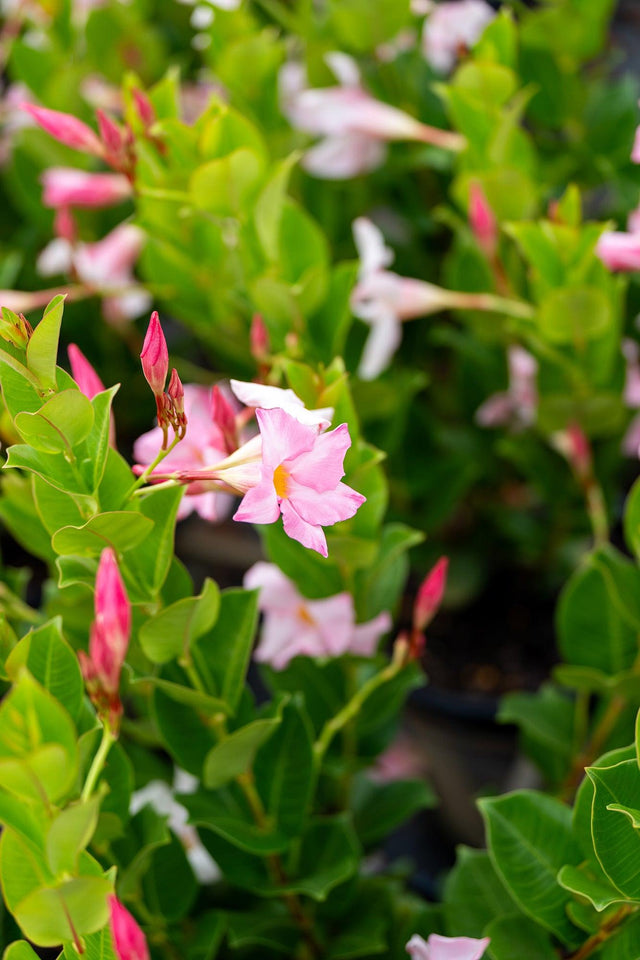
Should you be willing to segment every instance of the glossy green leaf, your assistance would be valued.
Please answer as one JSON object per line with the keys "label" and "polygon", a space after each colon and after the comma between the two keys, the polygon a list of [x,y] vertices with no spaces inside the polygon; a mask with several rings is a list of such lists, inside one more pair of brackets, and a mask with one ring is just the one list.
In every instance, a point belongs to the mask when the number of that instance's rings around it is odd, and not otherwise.
{"label": "glossy green leaf", "polygon": [[598,877],[591,871],[583,866],[578,867],[566,865],[559,871],[558,881],[562,887],[579,896],[588,900],[599,913],[614,903],[624,902],[625,898],[603,878]]}
{"label": "glossy green leaf", "polygon": [[279,252],[280,226],[284,199],[292,169],[299,159],[299,153],[293,153],[277,165],[274,172],[262,190],[255,204],[254,215],[257,233],[265,255],[270,261],[277,261]]}
{"label": "glossy green leaf", "polygon": [[458,847],[456,865],[448,875],[445,883],[443,900],[447,934],[451,936],[469,936],[478,938],[482,936],[487,925],[497,917],[517,912],[517,906],[496,871],[486,851],[476,850],[466,847]]}
{"label": "glossy green leaf", "polygon": [[30,894],[16,906],[15,915],[17,921],[28,938],[40,946],[56,946],[66,940],[73,939],[72,928],[80,936],[97,932],[108,923],[107,896],[113,892],[113,885],[109,880],[99,877],[81,877],[67,881],[54,888],[43,888]]}
{"label": "glossy green leaf", "polygon": [[611,805],[634,807],[640,795],[640,772],[636,760],[632,759],[607,767],[587,767],[587,773],[594,786],[594,794],[592,812],[592,837],[596,855],[605,873],[613,885],[628,899],[640,900],[640,833],[634,829],[633,823],[625,813],[611,810]]}
{"label": "glossy green leaf", "polygon": [[56,364],[59,338],[65,299],[64,295],[58,295],[49,303],[44,312],[43,317],[35,328],[27,346],[26,355],[28,368],[35,376],[43,389],[54,389],[56,385]]}
{"label": "glossy green leaf", "polygon": [[90,556],[99,556],[105,547],[110,547],[118,554],[136,547],[149,537],[153,528],[153,521],[144,515],[130,511],[116,511],[94,515],[82,526],[63,526],[52,538],[52,545],[56,553],[63,555]]}
{"label": "glossy green leaf", "polygon": [[46,840],[46,849],[48,865],[55,876],[76,873],[79,853],[86,848],[94,834],[98,819],[100,801],[97,796],[89,800],[69,805],[55,817],[48,830]]}
{"label": "glossy green leaf", "polygon": [[177,510],[183,493],[182,488],[170,488],[151,490],[139,499],[140,514],[152,521],[154,525],[148,536],[127,553],[123,567],[144,598],[156,598],[168,574],[173,556],[175,526]]}
{"label": "glossy green leaf", "polygon": [[518,914],[498,918],[492,921],[486,929],[485,934],[491,939],[487,956],[493,960],[557,960],[557,953],[547,932],[529,919]]}
{"label": "glossy green leaf", "polygon": [[66,453],[72,455],[74,448],[88,437],[94,422],[94,411],[90,400],[78,390],[71,389],[54,394],[36,413],[22,412],[15,417],[15,424],[24,441],[36,449],[48,453]]}
{"label": "glossy green leaf", "polygon": [[203,771],[203,782],[208,789],[216,789],[245,772],[252,766],[254,758],[261,745],[267,741],[275,731],[282,719],[281,712],[277,716],[264,719],[258,719],[234,731],[213,747],[205,757]]}
{"label": "glossy green leaf", "polygon": [[190,180],[190,194],[195,205],[199,208],[220,216],[240,216],[255,194],[263,172],[263,161],[260,155],[249,149],[243,147],[232,152],[225,156],[212,160],[196,169]]}
{"label": "glossy green leaf", "polygon": [[56,618],[48,623],[29,632],[14,649],[5,664],[10,678],[16,678],[21,667],[26,667],[30,674],[60,703],[66,708],[73,720],[78,720],[84,694],[84,686],[77,656],[62,635],[62,624],[60,618]]}
{"label": "glossy green leaf", "polygon": [[225,701],[232,713],[236,711],[244,688],[245,680],[250,661],[258,616],[257,591],[249,591],[233,588],[221,592],[219,611],[216,621],[212,629],[192,643],[192,658],[209,692]]}
{"label": "glossy green leaf", "polygon": [[39,960],[38,956],[34,951],[30,944],[25,941],[16,941],[7,947],[3,954],[2,960]]}
{"label": "glossy green leaf", "polygon": [[378,784],[363,776],[355,779],[351,803],[354,817],[354,826],[360,840],[366,846],[381,842],[395,829],[411,819],[420,810],[436,806],[437,802],[435,795],[426,782],[416,779],[407,779]]}
{"label": "glossy green leaf", "polygon": [[585,287],[566,287],[550,292],[541,304],[538,319],[541,335],[551,343],[560,345],[571,344],[579,345],[606,333],[613,323],[613,312],[611,304],[605,292],[595,286]]}
{"label": "glossy green leaf", "polygon": [[144,653],[154,663],[162,664],[187,653],[194,641],[211,630],[216,621],[220,607],[220,593],[216,583],[207,578],[200,596],[182,599],[167,607],[158,614],[145,622],[139,632],[139,638]]}

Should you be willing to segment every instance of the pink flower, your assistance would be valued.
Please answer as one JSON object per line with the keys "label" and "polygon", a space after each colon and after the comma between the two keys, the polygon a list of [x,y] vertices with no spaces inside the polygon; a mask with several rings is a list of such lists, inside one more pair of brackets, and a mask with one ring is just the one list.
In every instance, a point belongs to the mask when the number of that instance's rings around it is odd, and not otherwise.
{"label": "pink flower", "polygon": [[65,113],[26,103],[22,106],[39,124],[42,128],[57,140],[69,147],[102,157],[104,153],[103,145],[95,132],[84,123],[73,116]]}
{"label": "pink flower", "polygon": [[328,553],[325,534],[322,528],[353,517],[366,498],[341,482],[344,456],[351,443],[347,425],[343,424],[332,431],[318,435],[317,427],[304,425],[282,409],[267,410],[258,409],[256,413],[262,439],[262,461],[260,482],[246,493],[233,519],[260,524],[273,523],[282,513],[284,529],[288,536],[326,557]]}
{"label": "pink flower", "polygon": [[470,187],[468,216],[470,225],[477,242],[484,254],[490,259],[495,256],[498,240],[498,225],[494,214],[481,185],[477,182],[473,182]]}
{"label": "pink flower", "polygon": [[369,772],[369,778],[377,783],[390,783],[398,780],[422,778],[426,772],[425,765],[425,757],[411,739],[405,734],[400,734],[383,753],[378,756],[374,765]]}
{"label": "pink flower", "polygon": [[633,163],[640,164],[640,127],[638,127],[635,134],[633,148],[632,146],[631,159]]}
{"label": "pink flower", "polygon": [[59,288],[46,290],[27,292],[12,290],[0,290],[0,307],[4,306],[18,314],[22,313],[26,313],[47,305],[55,295],[67,293],[67,288]]}
{"label": "pink flower", "polygon": [[534,423],[537,412],[538,397],[536,385],[538,365],[534,357],[522,347],[515,345],[508,348],[507,359],[509,374],[509,386],[506,392],[497,393],[488,398],[477,410],[475,417],[478,424],[484,427],[496,427],[502,425],[512,424],[516,429],[530,426]]}
{"label": "pink flower", "polygon": [[144,376],[156,397],[163,394],[168,372],[169,359],[166,341],[159,319],[158,311],[154,311],[151,316],[143,344],[142,351],[140,355]]}
{"label": "pink flower", "polygon": [[463,937],[450,938],[441,936],[437,934],[431,934],[427,941],[417,935],[413,936],[406,946],[407,952],[413,960],[480,960],[487,948],[490,942],[489,938],[478,939]]}
{"label": "pink flower", "polygon": [[283,670],[295,656],[324,657],[336,657],[348,654],[369,657],[375,654],[380,637],[391,628],[391,617],[386,611],[365,624],[356,624],[352,595],[345,592],[321,600],[308,600],[299,593],[295,585],[273,564],[258,562],[246,574],[244,580],[245,589],[260,589],[259,605],[265,617],[259,644],[254,655],[257,661],[269,663],[275,670]]}
{"label": "pink flower", "polygon": [[577,478],[583,481],[591,475],[593,468],[593,460],[591,446],[588,438],[581,426],[573,421],[565,429],[552,434],[551,439],[552,446],[567,460]]}
{"label": "pink flower", "polygon": [[90,173],[72,168],[55,167],[44,171],[42,179],[44,185],[43,202],[47,207],[105,207],[120,203],[132,194],[132,188],[128,178],[121,174],[109,173]]}
{"label": "pink flower", "polygon": [[118,960],[150,960],[148,947],[144,934],[131,914],[118,900],[115,896],[111,895],[108,899],[110,914],[110,927],[113,944]]}
{"label": "pink flower", "polygon": [[[186,435],[164,460],[158,470],[161,474],[180,472],[191,475],[203,470],[209,464],[217,463],[227,456],[225,436],[219,424],[212,418],[211,401],[211,391],[205,387],[188,384],[184,388],[184,410],[188,424]],[[219,521],[229,512],[231,501],[230,495],[211,490],[203,489],[203,483],[195,481],[188,486],[179,508],[178,518],[182,519],[195,511],[206,520]],[[138,464],[145,466],[154,460],[163,442],[163,435],[161,427],[156,427],[138,438],[134,445],[134,456]]]}
{"label": "pink flower", "polygon": [[326,60],[339,81],[339,85],[326,88],[308,88],[305,68],[299,63],[290,62],[284,65],[280,74],[280,89],[283,112],[296,129],[325,138],[305,154],[303,165],[308,172],[320,178],[333,179],[347,179],[369,171],[381,165],[386,157],[385,142],[400,140],[413,140],[435,144],[447,149],[460,150],[465,141],[457,134],[424,125],[407,114],[373,97],[362,88],[358,67],[353,59],[342,53],[327,54]]}
{"label": "pink flower", "polygon": [[69,344],[67,350],[73,378],[84,395],[91,399],[104,390],[105,388],[98,374],[77,345],[73,344]]}
{"label": "pink flower", "polygon": [[442,602],[446,585],[448,566],[448,557],[441,557],[428,574],[421,585],[415,601],[413,616],[413,627],[422,633],[435,616]]}
{"label": "pink flower", "polygon": [[635,271],[640,270],[640,233],[630,233],[611,231],[605,231],[600,237],[596,246],[595,253],[610,271]]}
{"label": "pink flower", "polygon": [[122,709],[119,696],[120,674],[127,650],[131,628],[131,608],[113,550],[106,548],[102,552],[97,572],[94,604],[95,616],[91,631],[88,657],[82,650],[78,654],[83,675],[90,695],[100,714],[108,715],[111,726],[117,728]]}
{"label": "pink flower", "polygon": [[283,410],[303,424],[325,428],[329,426],[334,414],[333,408],[321,408],[313,410],[308,410],[301,399],[290,389],[285,389],[257,383],[239,381],[232,379],[229,384],[236,398],[249,407],[258,408],[269,410],[278,408]]}
{"label": "pink flower", "polygon": [[422,40],[424,56],[434,69],[441,73],[449,73],[455,65],[462,51],[467,50],[473,47],[495,15],[495,11],[483,0],[447,0],[447,2],[438,3],[425,21]]}

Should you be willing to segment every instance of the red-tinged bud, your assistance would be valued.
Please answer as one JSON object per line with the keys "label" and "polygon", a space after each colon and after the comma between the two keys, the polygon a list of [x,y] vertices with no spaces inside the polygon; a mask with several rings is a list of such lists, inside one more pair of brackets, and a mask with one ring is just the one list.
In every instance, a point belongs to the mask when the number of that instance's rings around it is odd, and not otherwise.
{"label": "red-tinged bud", "polygon": [[8,308],[3,306],[0,312],[0,337],[17,347],[22,348],[26,347],[33,332],[33,329],[22,313],[18,314]]}
{"label": "red-tinged bud", "polygon": [[176,369],[173,367],[167,391],[173,405],[174,411],[179,415],[184,415],[184,389],[181,381]]}
{"label": "red-tinged bud", "polygon": [[102,551],[96,579],[95,602],[95,618],[91,631],[88,657],[83,651],[79,653],[80,664],[90,697],[99,712],[107,721],[116,734],[122,709],[119,694],[120,676],[128,646],[131,627],[131,609],[114,553],[109,547]]}
{"label": "red-tinged bud", "polygon": [[252,356],[259,362],[263,360],[269,354],[270,346],[269,335],[263,319],[260,314],[255,314],[252,319],[250,331],[250,347]]}
{"label": "red-tinged bud", "polygon": [[77,240],[77,228],[75,220],[69,206],[63,206],[56,210],[54,218],[54,232],[56,237],[67,241],[69,243],[74,245]]}
{"label": "red-tinged bud", "polygon": [[156,112],[148,96],[138,88],[134,87],[132,91],[133,100],[139,117],[146,130],[156,122]]}
{"label": "red-tinged bud", "polygon": [[28,112],[42,128],[57,140],[69,147],[101,157],[104,155],[104,148],[96,133],[84,123],[72,115],[31,104],[25,103],[20,107]]}
{"label": "red-tinged bud", "polygon": [[72,376],[82,393],[90,399],[106,389],[99,376],[91,364],[84,355],[77,345],[70,343],[67,350],[71,369]]}
{"label": "red-tinged bud", "polygon": [[414,604],[413,621],[413,630],[421,635],[437,613],[442,601],[446,585],[448,566],[448,557],[442,557],[436,563],[423,582],[419,590]]}
{"label": "red-tinged bud", "polygon": [[593,465],[591,448],[588,438],[580,426],[576,423],[571,423],[562,434],[555,435],[556,448],[565,456],[578,478],[583,479],[591,475]]}
{"label": "red-tinged bud", "polygon": [[156,397],[162,396],[168,372],[169,361],[167,344],[160,324],[158,312],[154,311],[151,316],[140,357],[144,375]]}
{"label": "red-tinged bud", "polygon": [[118,960],[149,960],[149,951],[145,936],[141,929],[132,915],[118,900],[115,896],[111,895],[108,899],[110,914],[110,927],[113,945]]}
{"label": "red-tinged bud", "polygon": [[221,432],[224,440],[226,453],[230,454],[237,450],[239,445],[237,432],[236,415],[234,409],[221,390],[216,384],[212,389],[211,404],[211,413],[213,422],[217,425]]}
{"label": "red-tinged bud", "polygon": [[105,155],[109,163],[119,167],[125,152],[125,139],[121,128],[105,113],[100,109],[96,109],[96,115],[101,139],[105,149]]}
{"label": "red-tinged bud", "polygon": [[468,213],[470,225],[478,244],[487,257],[492,258],[496,252],[498,240],[498,225],[492,209],[480,184],[474,181],[470,186],[469,205]]}

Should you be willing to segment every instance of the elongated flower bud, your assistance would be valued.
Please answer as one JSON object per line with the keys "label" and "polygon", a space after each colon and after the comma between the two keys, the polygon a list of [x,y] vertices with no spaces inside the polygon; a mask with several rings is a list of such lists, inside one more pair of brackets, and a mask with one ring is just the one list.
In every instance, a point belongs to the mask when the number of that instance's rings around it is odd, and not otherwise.
{"label": "elongated flower bud", "polygon": [[423,582],[418,592],[414,606],[413,621],[414,630],[422,632],[433,619],[441,605],[446,585],[448,566],[448,557],[442,557],[436,563]]}
{"label": "elongated flower bud", "polygon": [[258,361],[262,361],[269,352],[270,347],[268,331],[261,315],[256,313],[252,319],[250,330],[250,347],[252,356]]}
{"label": "elongated flower bud", "polygon": [[67,350],[71,369],[72,376],[83,394],[91,399],[101,392],[105,389],[104,385],[98,374],[77,345],[70,343]]}
{"label": "elongated flower bud", "polygon": [[138,88],[134,87],[132,90],[132,94],[136,110],[145,128],[148,128],[154,124],[156,120],[156,115],[155,110],[150,100],[146,94]]}
{"label": "elongated flower bud", "polygon": [[470,188],[468,217],[470,225],[478,244],[487,257],[491,258],[495,256],[498,239],[498,225],[492,209],[480,184],[474,181]]}
{"label": "elongated flower bud", "polygon": [[105,113],[99,108],[96,113],[100,134],[105,150],[105,158],[111,166],[121,167],[126,154],[126,147],[124,134],[118,125]]}
{"label": "elongated flower bud", "polygon": [[144,375],[156,397],[162,396],[168,372],[169,361],[167,344],[160,324],[158,312],[154,311],[151,316],[140,357]]}
{"label": "elongated flower bud", "polygon": [[211,410],[212,420],[220,430],[222,434],[227,454],[231,453],[237,449],[239,445],[238,441],[235,411],[219,387],[215,385],[212,390],[211,403]]}
{"label": "elongated flower bud", "polygon": [[149,960],[149,952],[145,936],[131,913],[113,895],[108,898],[110,914],[110,927],[114,950],[119,960]]}
{"label": "elongated flower bud", "polygon": [[21,107],[28,112],[44,130],[60,142],[72,148],[101,157],[104,153],[103,145],[95,132],[83,122],[69,114],[25,103]]}
{"label": "elongated flower bud", "polygon": [[175,412],[179,415],[184,415],[184,389],[181,381],[176,369],[173,367],[167,392],[172,401]]}
{"label": "elongated flower bud", "polygon": [[44,187],[43,202],[45,206],[56,208],[61,207],[106,207],[120,203],[132,194],[131,182],[123,175],[118,173],[91,173],[71,168],[50,168],[43,173],[42,182]]}

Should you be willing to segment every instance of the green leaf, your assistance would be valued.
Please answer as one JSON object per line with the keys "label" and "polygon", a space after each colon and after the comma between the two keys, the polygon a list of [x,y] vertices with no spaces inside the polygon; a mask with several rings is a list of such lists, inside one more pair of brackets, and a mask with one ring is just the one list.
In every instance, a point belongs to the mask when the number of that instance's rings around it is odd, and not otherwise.
{"label": "green leaf", "polygon": [[275,829],[272,821],[263,826],[257,826],[244,798],[235,787],[211,791],[199,791],[194,794],[179,797],[180,801],[189,811],[191,823],[200,828],[212,831],[244,852],[260,856],[283,852],[290,844],[290,838]]}
{"label": "green leaf", "polygon": [[74,448],[88,437],[94,422],[94,411],[90,400],[78,390],[71,389],[55,394],[36,413],[22,412],[15,417],[15,425],[25,442],[38,450],[48,453],[66,453],[71,456]]}
{"label": "green leaf", "polygon": [[289,538],[278,524],[260,527],[260,531],[266,553],[270,561],[276,564],[286,576],[292,579],[302,594],[311,599],[320,599],[340,592],[345,588],[339,568],[331,559],[326,559]]}
{"label": "green leaf", "polygon": [[250,947],[261,947],[283,953],[287,956],[293,956],[300,937],[300,930],[296,923],[285,913],[277,912],[272,909],[263,907],[250,913],[244,912],[231,912],[227,915],[228,923],[228,937],[230,947],[237,950]]}
{"label": "green leaf", "polygon": [[39,960],[38,956],[34,951],[30,944],[25,941],[16,941],[8,946],[3,955],[2,960]]}
{"label": "green leaf", "polygon": [[97,796],[87,801],[78,802],[67,807],[58,814],[47,831],[46,843],[47,860],[52,873],[57,876],[76,873],[79,855],[88,845],[96,829],[99,811],[100,800]]}
{"label": "green leaf", "polygon": [[594,786],[591,828],[594,849],[600,865],[611,882],[627,899],[640,900],[640,833],[634,829],[633,823],[625,813],[611,810],[611,804],[633,807],[640,795],[640,772],[636,760],[632,759],[607,767],[589,767],[586,771]]}
{"label": "green leaf", "polygon": [[69,715],[59,703],[23,669],[19,673],[17,681],[0,706],[0,780],[5,788],[12,793],[39,801],[45,796],[54,802],[64,796],[75,782],[77,763],[76,733]]}
{"label": "green leaf", "polygon": [[601,878],[584,866],[577,867],[566,865],[559,871],[558,881],[563,888],[589,901],[598,913],[615,903],[625,902],[625,898],[607,882],[605,877]]}
{"label": "green leaf", "polygon": [[279,254],[279,247],[280,227],[284,200],[292,169],[301,157],[296,151],[277,165],[274,172],[262,190],[255,204],[254,213],[256,230],[265,255],[270,261],[277,261]]}
{"label": "green leaf", "polygon": [[65,526],[52,536],[52,547],[59,555],[99,556],[105,547],[111,547],[116,553],[120,554],[136,547],[149,537],[153,529],[153,521],[144,515],[130,511],[115,511],[96,515],[80,526]]}
{"label": "green leaf", "polygon": [[[96,933],[89,935],[84,938],[85,953],[83,955],[83,960],[119,960],[114,951],[110,932],[108,927],[106,927]],[[77,952],[72,944],[67,944],[62,956],[63,960],[77,960],[78,956]]]}
{"label": "green leaf", "polygon": [[634,484],[627,498],[624,515],[624,530],[626,542],[637,558],[640,558],[640,478]]}
{"label": "green leaf", "polygon": [[183,846],[175,835],[170,834],[169,842],[154,850],[149,867],[145,872],[143,878],[144,903],[154,916],[173,922],[180,920],[188,913],[198,892],[198,886],[192,870],[187,860]]}
{"label": "green leaf", "polygon": [[575,945],[578,933],[566,917],[566,905],[570,899],[568,893],[559,886],[556,879],[559,869],[566,864],[577,863],[580,859],[580,852],[571,832],[571,811],[558,801],[545,795],[523,790],[499,798],[479,800],[479,805],[486,824],[489,854],[498,873],[521,910],[568,945]]}
{"label": "green leaf", "polygon": [[26,355],[28,369],[34,374],[44,390],[55,389],[56,385],[56,364],[60,331],[65,299],[65,295],[58,295],[49,303],[44,312],[42,319],[35,328],[27,346]]}
{"label": "green leaf", "polygon": [[39,516],[50,536],[56,533],[62,526],[80,526],[84,522],[84,518],[74,498],[53,486],[36,474],[32,474],[31,479],[34,501]]}
{"label": "green leaf", "polygon": [[163,664],[188,652],[193,642],[212,629],[217,619],[220,607],[220,593],[216,583],[207,578],[200,595],[179,600],[145,622],[139,632],[139,638],[144,654],[154,663]]}
{"label": "green leaf", "polygon": [[550,684],[544,684],[537,693],[508,693],[501,701],[498,716],[499,722],[517,724],[523,735],[523,742],[526,752],[538,765],[550,783],[558,783],[566,774],[572,758],[574,735],[575,707],[571,697],[564,695]]}
{"label": "green leaf", "polygon": [[640,956],[640,917],[636,913],[620,924],[604,942],[597,955],[598,960],[634,960]]}
{"label": "green leaf", "polygon": [[[591,827],[592,811],[594,795],[594,786],[591,778],[585,773],[576,793],[573,812],[573,831],[582,851],[583,859],[587,860],[589,867],[597,876],[606,881],[606,877],[603,872],[595,853],[592,842]],[[603,754],[590,767],[606,767],[611,766],[621,761],[635,758],[635,745],[613,750]]]}
{"label": "green leaf", "polygon": [[541,335],[551,343],[560,345],[571,344],[578,346],[607,332],[613,323],[614,318],[612,306],[606,293],[598,287],[566,287],[552,291],[546,296],[540,307],[538,321]]}
{"label": "green leaf", "polygon": [[381,842],[395,829],[407,821],[419,811],[437,805],[436,797],[428,785],[422,780],[401,780],[380,784],[375,783],[363,775],[355,779],[351,802],[354,818],[354,826],[360,840],[365,847]]}
{"label": "green leaf", "polygon": [[203,760],[217,741],[206,721],[192,707],[175,703],[162,689],[155,689],[152,698],[152,714],[161,736],[164,745],[177,764],[195,776],[201,777]]}
{"label": "green leaf", "polygon": [[6,663],[7,672],[12,679],[17,677],[21,668],[26,667],[31,675],[49,691],[53,697],[65,707],[74,721],[78,720],[84,694],[84,686],[76,654],[64,638],[61,631],[62,625],[60,618],[54,620],[28,633],[13,650]]}
{"label": "green leaf", "polygon": [[256,753],[261,745],[272,735],[282,720],[282,707],[275,717],[256,720],[234,731],[213,747],[205,757],[203,771],[203,782],[208,789],[217,789],[245,772],[252,766]]}
{"label": "green leaf", "polygon": [[192,658],[209,691],[226,702],[232,714],[237,710],[245,683],[246,674],[249,667],[258,614],[258,592],[232,588],[221,592],[219,611],[216,622],[212,629],[192,643]]}
{"label": "green leaf", "polygon": [[458,847],[456,863],[446,879],[444,890],[444,907],[447,933],[451,936],[467,936],[479,938],[483,936],[485,928],[494,918],[515,913],[518,908],[492,864],[487,852],[466,847]]}
{"label": "green leaf", "polygon": [[531,920],[520,915],[500,917],[490,923],[485,932],[490,939],[488,955],[493,960],[557,960],[557,954],[549,936],[543,929]]}
{"label": "green leaf", "polygon": [[54,946],[73,938],[73,930],[80,936],[95,933],[107,924],[108,916],[107,896],[113,893],[113,885],[111,881],[101,877],[84,877],[67,880],[55,888],[44,888],[34,891],[18,904],[14,912],[17,922],[29,939],[41,946]]}
{"label": "green leaf", "polygon": [[149,535],[132,550],[128,552],[123,565],[132,581],[137,584],[143,598],[155,599],[163,585],[172,562],[174,550],[174,537],[176,516],[183,490],[175,487],[170,488],[151,490],[140,498],[140,513],[153,522],[154,526]]}
{"label": "green leaf", "polygon": [[248,148],[239,148],[225,156],[212,160],[196,169],[190,180],[189,190],[194,206],[219,216],[234,216],[245,215],[263,174],[264,162],[260,155]]}
{"label": "green leaf", "polygon": [[408,561],[406,554],[410,548],[422,542],[425,535],[402,524],[387,524],[383,529],[381,537],[378,557],[369,569],[356,573],[356,606],[359,620],[367,621],[385,610],[393,609],[404,586],[408,572]]}

